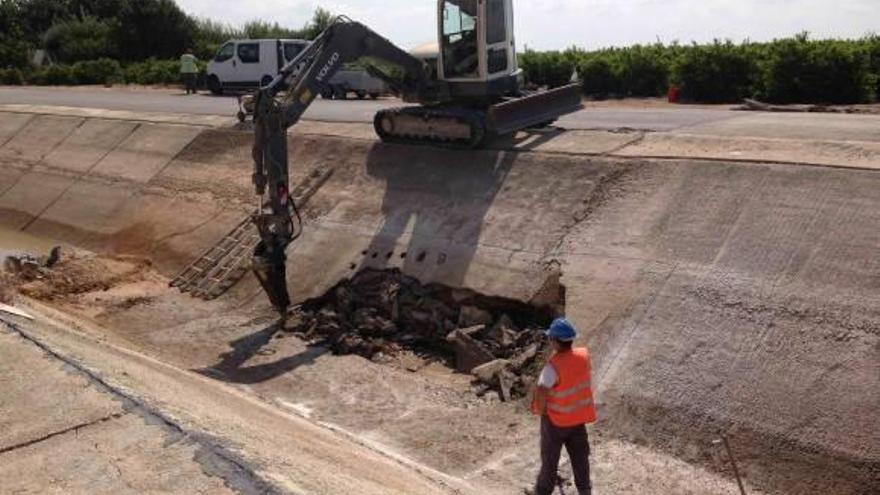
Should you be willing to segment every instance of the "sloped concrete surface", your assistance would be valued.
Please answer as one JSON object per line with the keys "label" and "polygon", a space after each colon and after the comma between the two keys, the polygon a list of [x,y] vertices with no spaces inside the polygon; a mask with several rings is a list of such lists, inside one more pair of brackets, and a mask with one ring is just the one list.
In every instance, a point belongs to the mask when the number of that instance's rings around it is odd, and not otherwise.
{"label": "sloped concrete surface", "polygon": [[0,405],[0,491],[7,493],[69,494],[74,493],[107,494],[173,493],[190,494],[207,493],[226,494],[235,492],[227,488],[223,479],[207,474],[208,470],[199,463],[196,446],[159,424],[151,424],[136,412],[131,411],[124,402],[102,390],[75,369],[54,358],[9,330],[5,323],[0,322],[0,385],[3,391]]}
{"label": "sloped concrete surface", "polygon": [[[633,470],[671,457],[694,466],[711,466],[711,442],[721,430],[733,435],[749,483],[767,493],[832,493],[861,495],[877,489],[880,395],[878,364],[880,181],[869,157],[841,142],[820,151],[801,141],[789,156],[793,164],[755,163],[784,161],[771,146],[725,161],[730,141],[706,136],[618,134],[535,135],[479,153],[386,145],[364,137],[325,136],[315,133],[290,138],[295,182],[316,166],[333,166],[334,174],[305,210],[306,232],[290,250],[289,284],[297,300],[321,294],[342,278],[364,267],[400,269],[425,281],[472,288],[487,294],[529,300],[561,273],[568,315],[579,325],[594,353],[602,420],[595,428],[600,458],[610,466],[630,462]],[[384,444],[426,467],[465,478],[493,493],[528,482],[537,466],[531,420],[513,407],[467,401],[468,393],[428,376],[384,373],[380,365],[318,354],[298,343],[270,340],[244,360],[259,378],[238,385],[279,407],[308,411],[311,417]],[[183,140],[158,131],[154,145],[130,143],[113,152],[120,167],[103,166],[81,176],[27,231],[105,252],[145,255],[167,276],[216,241],[252,207],[248,133],[226,129],[202,129]],[[168,292],[123,311],[109,308],[98,319],[134,345],[182,368],[208,369],[239,346],[265,334],[270,313],[257,285],[249,278],[222,300],[208,304]],[[647,493],[652,483],[631,485],[609,466],[596,483],[614,493]],[[657,482],[671,493],[720,493],[715,479],[694,473],[700,484],[689,492],[677,476]],[[35,166],[24,159],[0,167],[0,176],[16,181]],[[671,152],[661,161],[641,159],[656,145],[708,160],[682,159]],[[645,448],[627,462],[621,442]],[[122,157],[145,149],[144,161],[123,163]],[[860,169],[810,166],[811,161]],[[14,194],[2,210],[16,211]],[[338,408],[339,396],[357,408]],[[43,165],[39,173],[66,174]]]}
{"label": "sloped concrete surface", "polygon": [[117,122],[108,120],[88,119],[78,128],[62,143],[44,158],[44,163],[50,167],[83,173],[90,170],[102,159],[135,131],[139,124],[128,122]]}
{"label": "sloped concrete surface", "polygon": [[[40,115],[28,120],[26,124],[7,141],[0,150],[0,157],[7,159],[17,159],[27,161],[38,161],[54,150],[63,141],[79,126],[83,123],[83,119],[71,117],[48,115]],[[15,123],[22,117],[16,116],[11,119]],[[4,120],[9,118],[4,115]]]}
{"label": "sloped concrete surface", "polygon": [[94,174],[123,179],[144,183],[148,181],[171,161],[202,129],[193,127],[144,124],[139,127],[118,146],[96,165],[93,170]]}

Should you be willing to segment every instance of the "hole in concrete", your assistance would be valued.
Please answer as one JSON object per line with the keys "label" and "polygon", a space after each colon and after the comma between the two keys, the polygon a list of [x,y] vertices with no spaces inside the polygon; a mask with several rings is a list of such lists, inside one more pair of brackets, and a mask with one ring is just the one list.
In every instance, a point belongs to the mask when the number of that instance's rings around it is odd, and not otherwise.
{"label": "hole in concrete", "polygon": [[490,296],[437,284],[425,284],[396,270],[367,269],[338,284],[322,296],[305,302],[290,322],[291,331],[310,341],[323,341],[336,355],[356,354],[380,363],[399,365],[413,372],[435,361],[461,372],[474,374],[476,392],[481,395],[493,390],[505,400],[524,396],[537,373],[545,343],[543,332],[563,303],[558,300],[547,306],[537,306],[514,300]]}
{"label": "hole in concrete", "polygon": [[353,271],[354,270],[356,270],[357,266],[357,264],[356,263],[352,263],[349,265],[349,269]]}
{"label": "hole in concrete", "polygon": [[419,253],[419,254],[417,257],[417,262],[421,263],[426,259],[427,253],[428,252],[423,251]]}
{"label": "hole in concrete", "polygon": [[366,256],[368,255],[368,251],[366,250],[362,251],[361,254],[362,256]]}
{"label": "hole in concrete", "polygon": [[402,259],[406,259],[408,254],[407,252],[404,252],[400,254],[400,258]]}
{"label": "hole in concrete", "polygon": [[378,256],[378,252],[374,252],[371,257],[374,259],[376,259]]}
{"label": "hole in concrete", "polygon": [[386,253],[386,259],[389,259],[389,261],[394,254],[393,251]]}

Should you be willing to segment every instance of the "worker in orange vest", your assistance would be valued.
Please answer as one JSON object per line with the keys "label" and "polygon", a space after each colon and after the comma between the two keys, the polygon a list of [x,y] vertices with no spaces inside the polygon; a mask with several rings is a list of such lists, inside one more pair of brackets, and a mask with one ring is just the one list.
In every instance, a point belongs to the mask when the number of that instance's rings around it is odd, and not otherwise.
{"label": "worker in orange vest", "polygon": [[591,360],[587,348],[572,348],[578,332],[568,320],[561,318],[554,321],[546,332],[552,346],[553,354],[544,368],[538,381],[532,404],[532,413],[541,416],[541,453],[542,465],[534,489],[526,489],[525,493],[531,495],[551,495],[557,483],[557,473],[562,447],[565,446],[569,456],[577,490],[579,495],[591,495],[589,456],[589,444],[586,424],[594,423],[597,419],[591,384]]}

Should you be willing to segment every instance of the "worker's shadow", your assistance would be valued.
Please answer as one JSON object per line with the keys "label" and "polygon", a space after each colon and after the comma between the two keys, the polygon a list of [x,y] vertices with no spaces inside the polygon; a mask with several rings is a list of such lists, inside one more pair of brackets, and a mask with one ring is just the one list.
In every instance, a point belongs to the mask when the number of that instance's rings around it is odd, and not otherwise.
{"label": "worker's shadow", "polygon": [[302,366],[312,364],[321,356],[329,352],[328,348],[317,346],[310,346],[304,352],[269,363],[244,367],[242,366],[263,350],[282,329],[278,324],[273,324],[258,332],[244,337],[230,343],[232,350],[220,356],[220,362],[215,365],[194,371],[224,382],[242,384],[253,384],[265,382],[294,370]]}
{"label": "worker's shadow", "polygon": [[381,210],[382,222],[367,248],[360,268],[387,268],[401,266],[404,273],[453,286],[462,286],[478,248],[491,207],[502,189],[516,159],[516,153],[493,150],[476,151],[443,149],[426,146],[411,146],[376,143],[369,153],[367,171],[370,176],[384,180],[386,187]]}

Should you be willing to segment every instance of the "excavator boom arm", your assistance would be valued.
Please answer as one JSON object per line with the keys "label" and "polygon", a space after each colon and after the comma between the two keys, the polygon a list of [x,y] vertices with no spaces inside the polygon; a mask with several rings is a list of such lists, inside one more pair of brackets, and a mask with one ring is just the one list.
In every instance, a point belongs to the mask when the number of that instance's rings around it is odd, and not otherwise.
{"label": "excavator boom arm", "polygon": [[[260,197],[259,210],[253,217],[261,238],[253,256],[253,270],[276,309],[284,317],[290,304],[286,281],[286,249],[295,236],[291,212],[296,209],[290,197],[287,130],[298,122],[317,96],[330,84],[330,80],[344,64],[357,61],[363,57],[378,59],[400,69],[404,80],[394,80],[394,86],[404,92],[402,96],[425,101],[443,98],[442,87],[429,79],[427,69],[423,62],[404,51],[363,24],[340,18],[330,26],[304,51],[284,67],[272,83],[256,92],[254,103],[255,140],[253,150],[254,170],[252,179],[257,193]],[[285,97],[279,101],[280,89],[289,84],[290,88]]]}

